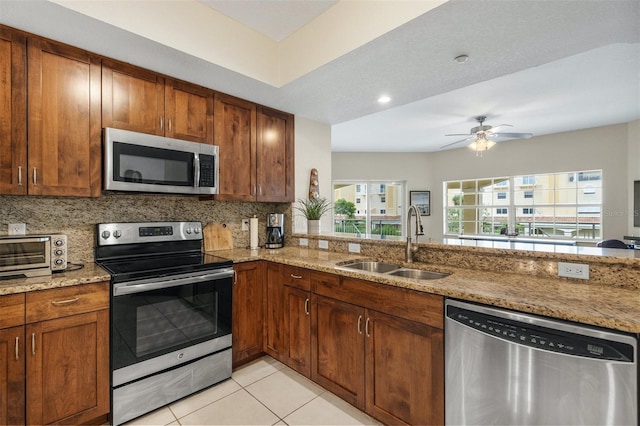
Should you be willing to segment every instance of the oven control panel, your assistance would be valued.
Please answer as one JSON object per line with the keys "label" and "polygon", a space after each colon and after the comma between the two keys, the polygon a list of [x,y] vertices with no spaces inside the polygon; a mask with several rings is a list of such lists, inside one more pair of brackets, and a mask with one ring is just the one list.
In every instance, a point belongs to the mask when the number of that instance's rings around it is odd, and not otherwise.
{"label": "oven control panel", "polygon": [[99,224],[97,227],[97,241],[99,246],[128,244],[137,243],[159,241],[173,241],[202,240],[202,226],[200,222],[142,222],[140,223],[117,223]]}

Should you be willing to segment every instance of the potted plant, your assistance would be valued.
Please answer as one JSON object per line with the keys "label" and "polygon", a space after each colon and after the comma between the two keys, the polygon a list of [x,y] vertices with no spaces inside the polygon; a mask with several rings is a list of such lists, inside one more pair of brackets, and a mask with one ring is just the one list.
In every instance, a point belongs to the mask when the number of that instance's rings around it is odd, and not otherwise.
{"label": "potted plant", "polygon": [[302,213],[307,220],[307,233],[312,234],[320,234],[320,220],[323,214],[330,210],[331,206],[330,202],[326,198],[318,197],[313,197],[308,199],[298,199],[298,205],[294,207],[294,208]]}

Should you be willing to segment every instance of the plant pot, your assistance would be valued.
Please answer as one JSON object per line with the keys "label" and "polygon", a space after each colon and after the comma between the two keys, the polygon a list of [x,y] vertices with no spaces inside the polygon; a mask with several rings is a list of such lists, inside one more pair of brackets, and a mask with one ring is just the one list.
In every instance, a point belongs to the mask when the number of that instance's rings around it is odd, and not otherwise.
{"label": "plant pot", "polygon": [[307,233],[310,234],[319,234],[320,232],[320,220],[309,220],[308,218],[307,223]]}

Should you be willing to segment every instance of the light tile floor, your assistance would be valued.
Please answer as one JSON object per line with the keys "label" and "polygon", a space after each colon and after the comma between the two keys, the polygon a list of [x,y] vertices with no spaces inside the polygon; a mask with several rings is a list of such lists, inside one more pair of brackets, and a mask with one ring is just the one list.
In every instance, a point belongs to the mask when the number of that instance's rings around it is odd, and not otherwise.
{"label": "light tile floor", "polygon": [[235,371],[230,379],[215,386],[195,394],[131,421],[126,425],[316,425],[382,425],[377,421],[271,357],[265,356]]}

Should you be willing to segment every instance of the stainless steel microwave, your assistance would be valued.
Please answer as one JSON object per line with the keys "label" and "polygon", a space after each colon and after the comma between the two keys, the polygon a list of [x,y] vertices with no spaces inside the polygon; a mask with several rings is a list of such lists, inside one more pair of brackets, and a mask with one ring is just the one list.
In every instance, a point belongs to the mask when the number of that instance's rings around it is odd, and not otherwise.
{"label": "stainless steel microwave", "polygon": [[218,194],[218,150],[217,146],[110,128],[104,128],[104,190],[183,194]]}
{"label": "stainless steel microwave", "polygon": [[56,235],[20,235],[0,237],[0,279],[20,278],[49,275],[54,271],[64,271],[67,267],[67,235],[58,234]]}

